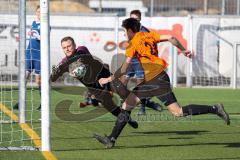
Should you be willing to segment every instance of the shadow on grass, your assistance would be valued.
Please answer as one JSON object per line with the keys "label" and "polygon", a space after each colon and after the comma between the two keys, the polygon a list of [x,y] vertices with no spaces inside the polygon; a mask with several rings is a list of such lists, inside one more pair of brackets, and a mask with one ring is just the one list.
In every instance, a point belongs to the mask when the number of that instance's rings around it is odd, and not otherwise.
{"label": "shadow on grass", "polygon": [[[237,148],[239,148],[240,147],[240,143],[236,143],[238,142],[234,143],[199,143],[185,144],[167,145],[142,145],[127,147],[125,148],[150,148],[161,147],[165,147],[180,146],[178,147],[185,146],[195,146],[208,145],[206,146],[215,145],[224,145],[224,147]],[[120,148],[122,148],[121,146]]]}
{"label": "shadow on grass", "polygon": [[[131,133],[135,133],[134,135],[122,135],[121,137],[137,137],[148,136],[148,134],[155,135],[167,135],[171,134],[186,135],[196,135],[206,132],[210,132],[208,131],[172,131],[162,132],[158,131],[154,131],[152,132],[133,132]],[[93,137],[89,136],[81,136],[77,137],[52,137],[52,140],[69,140],[86,139],[90,139]],[[192,137],[178,137],[176,138],[168,138],[171,139],[192,139]],[[136,134],[137,134],[136,136],[135,134]]]}
{"label": "shadow on grass", "polygon": [[153,135],[158,134],[162,135],[163,134],[170,134],[185,135],[199,135],[203,133],[207,133],[211,131],[201,130],[197,130],[199,131],[146,131],[142,132],[142,131],[133,132],[131,133],[140,134]]}
{"label": "shadow on grass", "polygon": [[240,157],[233,157],[229,158],[208,158],[194,159],[181,159],[184,160],[239,160],[240,158]]}
{"label": "shadow on grass", "polygon": [[[212,146],[220,145],[224,145],[224,147],[236,148],[240,148],[240,143],[194,143],[190,144],[169,144],[163,145],[159,144],[151,145],[146,144],[146,145],[127,146],[116,146],[110,150],[128,149],[147,148],[151,148],[168,147],[179,147],[196,146],[209,146],[214,145]],[[78,148],[66,149],[60,150],[62,149],[53,150],[56,151],[81,151],[98,150],[109,150],[103,147],[105,146],[101,147],[103,148]],[[214,159],[208,159],[211,160],[216,160]],[[96,143],[98,143],[97,140]],[[208,160],[207,158],[206,160]]]}

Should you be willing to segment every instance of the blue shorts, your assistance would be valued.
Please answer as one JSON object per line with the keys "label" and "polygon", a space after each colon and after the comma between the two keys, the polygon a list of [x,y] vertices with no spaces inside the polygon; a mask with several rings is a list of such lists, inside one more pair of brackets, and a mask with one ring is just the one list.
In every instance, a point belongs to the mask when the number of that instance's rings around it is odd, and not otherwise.
{"label": "blue shorts", "polygon": [[37,74],[40,74],[41,69],[40,66],[41,68],[40,60],[36,59],[26,59],[25,63],[26,71],[30,72],[30,73],[34,71],[36,75]]}
{"label": "blue shorts", "polygon": [[[40,49],[37,47],[39,47],[36,43],[34,47],[33,44],[35,43],[29,43],[28,48],[26,49],[25,66],[26,71],[31,73],[32,72],[33,72],[34,70],[35,74],[40,74],[41,69],[40,66],[41,66],[40,61]],[[31,48],[32,47],[34,48]]]}
{"label": "blue shorts", "polygon": [[143,79],[144,77],[144,71],[138,59],[137,58],[133,58],[129,67],[128,66],[127,75],[126,74],[127,78],[133,77]]}

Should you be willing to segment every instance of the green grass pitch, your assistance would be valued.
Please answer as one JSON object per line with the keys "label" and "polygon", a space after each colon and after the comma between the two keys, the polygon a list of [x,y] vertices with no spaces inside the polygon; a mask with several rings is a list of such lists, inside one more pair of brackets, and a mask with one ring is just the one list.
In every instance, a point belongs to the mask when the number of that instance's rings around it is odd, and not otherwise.
{"label": "green grass pitch", "polygon": [[[227,112],[230,113],[231,122],[230,126],[225,125],[223,120],[212,114],[183,118],[173,118],[164,107],[164,112],[157,112],[147,109],[147,116],[137,117],[138,107],[133,111],[132,117],[139,121],[139,128],[136,129],[126,126],[113,149],[106,149],[94,139],[92,137],[93,133],[99,133],[102,135],[110,133],[114,123],[115,118],[109,113],[95,117],[88,113],[97,108],[91,107],[79,109],[79,102],[83,100],[83,92],[84,88],[70,87],[62,87],[64,88],[53,89],[51,95],[51,100],[52,104],[51,109],[51,140],[52,152],[59,160],[116,160],[120,159],[127,160],[214,160],[240,160],[240,90],[222,89],[194,89],[178,88],[174,90],[177,98],[180,104],[184,105],[192,103],[203,104],[208,104],[223,103]],[[18,132],[18,124],[0,124],[0,129],[2,132],[7,130],[9,133],[1,133],[0,137],[2,141],[0,147],[8,145],[32,145],[28,138],[24,133]],[[28,96],[33,95],[34,99],[33,103],[27,102],[27,118],[29,125],[33,127],[40,136],[40,112],[35,110],[39,103],[39,96],[37,91],[28,90]],[[36,151],[0,151],[0,160],[24,160],[29,159],[40,160],[44,159],[40,152]],[[10,106],[17,101],[17,91],[12,91],[11,97],[8,92],[1,93],[1,96],[11,100],[4,102],[5,106]],[[71,103],[70,108],[55,107],[60,103],[66,105]],[[1,113],[1,119],[9,119]],[[67,99],[67,103],[60,102]],[[95,118],[88,119],[89,115]],[[13,135],[8,134],[13,130]],[[32,123],[29,119],[33,119]],[[159,101],[154,98],[154,101]],[[17,114],[19,112],[13,111]]]}

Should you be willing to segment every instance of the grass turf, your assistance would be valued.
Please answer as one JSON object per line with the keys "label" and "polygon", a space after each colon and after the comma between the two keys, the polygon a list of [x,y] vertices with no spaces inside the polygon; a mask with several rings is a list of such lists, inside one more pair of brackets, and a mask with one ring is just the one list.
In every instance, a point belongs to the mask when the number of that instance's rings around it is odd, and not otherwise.
{"label": "grass turf", "polygon": [[[196,160],[200,159],[207,160],[217,160],[240,159],[240,124],[240,98],[240,90],[222,89],[193,89],[179,88],[174,90],[180,104],[185,105],[190,103],[207,104],[223,103],[227,112],[229,112],[232,122],[230,126],[226,126],[223,121],[216,116],[211,114],[184,118],[174,118],[165,110],[160,113],[147,109],[147,115],[142,117],[137,116],[138,109],[135,109],[132,115],[134,119],[139,120],[139,129],[133,129],[128,126],[124,129],[116,144],[116,147],[112,149],[106,149],[91,137],[93,133],[107,134],[110,133],[115,119],[111,114],[106,114],[87,121],[77,117],[83,117],[87,115],[88,111],[96,109],[93,107],[79,109],[78,104],[84,98],[81,96],[84,89],[73,87],[65,87],[63,88],[53,89],[51,98],[52,102],[51,113],[52,121],[51,128],[52,136],[51,134],[52,150],[53,154],[59,159],[99,160],[106,159],[112,160],[119,159],[129,160],[136,159],[141,160],[145,159],[184,160]],[[44,159],[40,152],[32,151],[0,151],[0,159]],[[27,119],[31,119],[35,120],[30,125],[36,128],[36,132],[40,134],[40,121],[38,120],[40,113],[35,110],[39,103],[37,91],[32,91],[33,95],[36,97],[33,103],[28,105]],[[70,112],[66,113],[68,108],[64,108],[56,109],[56,105],[64,99],[69,100],[70,108]],[[18,130],[16,125],[1,124],[2,128],[9,131],[13,128]],[[11,100],[16,101],[16,93],[12,93]],[[19,139],[19,133],[16,134],[14,139]],[[31,144],[31,141],[25,140],[25,144]],[[5,102],[5,105],[10,106],[13,104]],[[69,119],[66,122],[66,117],[75,117]],[[3,144],[7,145],[6,143],[1,143],[0,148]],[[8,94],[5,95],[7,100]]]}

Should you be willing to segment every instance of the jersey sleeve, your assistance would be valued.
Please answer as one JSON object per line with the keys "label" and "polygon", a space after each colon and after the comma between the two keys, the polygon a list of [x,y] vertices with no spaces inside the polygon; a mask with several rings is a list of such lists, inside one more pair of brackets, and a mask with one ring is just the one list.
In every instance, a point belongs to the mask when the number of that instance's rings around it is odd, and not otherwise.
{"label": "jersey sleeve", "polygon": [[128,57],[133,58],[135,56],[136,52],[135,48],[133,44],[133,43],[130,42],[130,43],[126,50],[126,54],[124,54]]}

